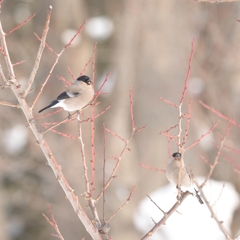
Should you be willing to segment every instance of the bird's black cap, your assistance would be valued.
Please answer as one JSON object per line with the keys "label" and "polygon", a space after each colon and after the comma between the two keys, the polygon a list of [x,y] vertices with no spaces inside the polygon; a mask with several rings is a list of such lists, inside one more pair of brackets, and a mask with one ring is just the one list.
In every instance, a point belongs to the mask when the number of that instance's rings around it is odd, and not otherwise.
{"label": "bird's black cap", "polygon": [[172,154],[172,157],[177,158],[175,157],[180,158],[181,158],[181,153],[177,152],[176,152]]}
{"label": "bird's black cap", "polygon": [[80,76],[78,79],[77,77],[77,81],[82,81],[86,83],[90,82],[92,80],[88,77],[89,76],[84,75]]}

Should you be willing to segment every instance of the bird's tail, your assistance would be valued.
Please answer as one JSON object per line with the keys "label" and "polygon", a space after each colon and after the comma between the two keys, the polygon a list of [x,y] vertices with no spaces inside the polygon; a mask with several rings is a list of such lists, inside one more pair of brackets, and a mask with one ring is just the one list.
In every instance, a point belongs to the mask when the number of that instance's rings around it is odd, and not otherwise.
{"label": "bird's tail", "polygon": [[200,204],[204,204],[204,203],[199,194],[198,195],[198,191],[194,188],[195,192],[195,195],[200,203]]}
{"label": "bird's tail", "polygon": [[39,111],[39,113],[40,113],[45,110],[49,108],[50,108],[58,103],[58,101],[56,100],[52,102],[47,106]]}

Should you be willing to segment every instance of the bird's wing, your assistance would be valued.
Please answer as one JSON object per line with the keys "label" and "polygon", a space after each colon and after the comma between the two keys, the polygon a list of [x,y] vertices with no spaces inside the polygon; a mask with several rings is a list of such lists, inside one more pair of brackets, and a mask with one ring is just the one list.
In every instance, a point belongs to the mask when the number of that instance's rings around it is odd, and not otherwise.
{"label": "bird's wing", "polygon": [[76,97],[83,94],[83,91],[79,91],[75,92],[67,92],[67,96],[68,95],[71,97]]}
{"label": "bird's wing", "polygon": [[57,98],[57,100],[62,100],[72,97],[66,92],[64,92],[60,94]]}
{"label": "bird's wing", "polygon": [[76,97],[83,94],[84,90],[85,89],[81,89],[83,88],[74,84],[73,84],[71,85],[70,85],[66,91],[67,95],[71,97]]}

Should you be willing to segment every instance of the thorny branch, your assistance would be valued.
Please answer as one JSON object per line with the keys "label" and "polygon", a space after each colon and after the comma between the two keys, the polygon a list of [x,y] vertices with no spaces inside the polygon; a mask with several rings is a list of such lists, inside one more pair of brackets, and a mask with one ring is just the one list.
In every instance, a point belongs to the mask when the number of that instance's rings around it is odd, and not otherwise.
{"label": "thorny branch", "polygon": [[[94,226],[79,203],[78,198],[73,192],[73,189],[69,185],[61,170],[61,166],[59,166],[42,134],[38,129],[32,113],[32,108],[30,108],[25,98],[23,98],[19,88],[20,84],[15,78],[15,75],[12,62],[11,62],[5,38],[6,34],[3,31],[2,26],[0,21],[0,36],[1,48],[3,49],[5,62],[6,62],[7,70],[9,76],[7,80],[5,77],[0,64],[0,74],[6,84],[10,87],[14,94],[26,118],[30,128],[35,136],[38,144],[42,150],[47,160],[47,164],[51,167],[58,181],[66,195],[66,197],[70,202],[74,210],[86,229],[93,239],[98,240],[102,240],[102,239],[98,231]],[[35,103],[39,96],[44,86],[43,86],[34,102]],[[55,65],[51,68],[53,69]],[[48,77],[49,78],[51,71]]]}
{"label": "thorny branch", "polygon": [[50,206],[50,204],[48,204],[48,211],[50,215],[51,219],[51,220],[44,214],[42,214],[49,224],[53,227],[57,234],[52,234],[52,235],[57,237],[62,240],[64,240],[64,239],[58,227],[57,222],[56,222]]}

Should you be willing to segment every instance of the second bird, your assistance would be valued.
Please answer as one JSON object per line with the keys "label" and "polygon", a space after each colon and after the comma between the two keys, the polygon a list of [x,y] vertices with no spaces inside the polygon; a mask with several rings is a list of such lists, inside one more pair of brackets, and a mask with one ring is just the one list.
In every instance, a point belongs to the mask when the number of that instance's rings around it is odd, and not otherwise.
{"label": "second bird", "polygon": [[199,202],[202,204],[204,203],[200,196],[199,197],[198,191],[194,188],[193,183],[191,177],[187,171],[187,170],[183,161],[181,153],[177,152],[175,153],[173,153],[171,158],[169,160],[166,171],[166,175],[171,184],[178,186],[178,181],[180,169],[182,167],[180,179],[180,187],[183,187],[195,195]]}
{"label": "second bird", "polygon": [[91,80],[88,76],[82,75],[71,85],[67,88],[67,90],[59,95],[56,100],[52,101],[49,105],[39,111],[39,113],[49,108],[52,108],[61,107],[66,111],[70,112],[80,110],[88,104],[92,99],[94,95],[94,91]]}

